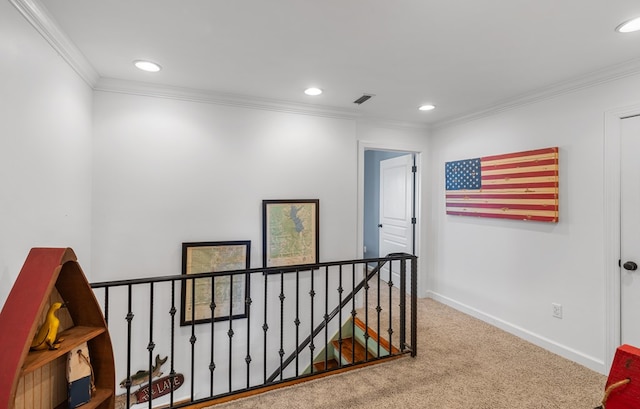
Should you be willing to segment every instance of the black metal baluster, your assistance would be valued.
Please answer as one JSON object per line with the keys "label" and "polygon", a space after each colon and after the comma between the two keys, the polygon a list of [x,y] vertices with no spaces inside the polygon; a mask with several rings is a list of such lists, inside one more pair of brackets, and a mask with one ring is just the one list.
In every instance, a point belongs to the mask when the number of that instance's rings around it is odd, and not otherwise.
{"label": "black metal baluster", "polygon": [[412,347],[411,356],[415,357],[417,353],[417,260],[415,257],[411,259],[411,301],[411,324],[412,332],[411,337]]}
{"label": "black metal baluster", "polygon": [[299,375],[299,352],[297,346],[301,345],[300,344],[299,339],[299,328],[300,324],[299,313],[299,282],[300,276],[299,278],[300,273],[299,269],[296,269],[296,289],[295,293],[296,299],[296,317],[294,322],[295,326],[296,348],[296,356],[295,361],[296,359],[295,369],[296,377],[300,376]]}
{"label": "black metal baluster", "polygon": [[[338,366],[341,366],[341,355],[343,339],[342,334],[342,327],[343,323],[342,318],[342,312],[343,308],[341,307],[338,312],[339,317],[338,352]],[[339,300],[338,306],[343,306],[342,305],[343,283],[343,274],[342,265],[339,265],[339,284],[338,288]]]}
{"label": "black metal baluster", "polygon": [[209,366],[210,376],[210,396],[214,396],[214,372],[216,368],[215,359],[215,334],[214,330],[215,320],[215,314],[217,306],[215,298],[215,277],[210,277],[210,295],[211,293],[210,311],[211,315],[210,320],[210,335],[211,339],[210,346],[210,362]]}
{"label": "black metal baluster", "polygon": [[[153,317],[154,295],[154,283],[152,282],[150,283],[149,306],[149,342],[147,348],[149,352],[149,385],[151,390],[151,384],[153,377],[153,352],[155,347],[155,343],[153,341]],[[150,389],[148,405],[149,409],[153,409],[152,408],[153,395]]]}
{"label": "black metal baluster", "polygon": [[228,382],[229,392],[232,392],[232,371],[233,367],[232,363],[233,335],[234,337],[233,324],[233,297],[234,287],[233,276],[229,274],[228,278],[230,283],[229,288],[229,328],[228,333],[229,341],[228,374]]}
{"label": "black metal baluster", "polygon": [[389,355],[393,355],[392,350],[393,352],[393,340],[392,342],[393,332],[394,332],[392,326],[393,321],[392,316],[392,302],[393,294],[392,296],[393,281],[391,280],[391,276],[390,274],[390,279],[388,283],[389,291],[389,327],[387,331],[388,332],[389,350]]}
{"label": "black metal baluster", "polygon": [[126,316],[127,323],[127,378],[125,382],[126,392],[126,406],[128,409],[131,405],[130,401],[131,393],[131,330],[131,326],[134,315],[132,311],[132,286],[130,283],[128,286],[128,312]]}
{"label": "black metal baluster", "polygon": [[249,273],[245,273],[246,309],[247,340],[247,352],[245,360],[247,366],[246,383],[247,390],[250,386],[250,364],[252,360],[250,353],[251,341],[250,331],[251,327],[251,306],[252,302],[251,293],[250,289],[251,289],[250,283],[251,277]]}
{"label": "black metal baluster", "polygon": [[[352,302],[352,309],[351,313],[352,317],[352,334],[351,338],[352,348],[351,347],[352,352],[351,363],[353,364],[355,360],[355,321],[357,313],[356,310],[356,298],[355,289],[356,285],[355,270],[355,263],[352,266],[352,295],[353,293]],[[340,351],[340,356],[342,356],[342,351]],[[342,366],[342,360],[339,365]],[[366,269],[366,264],[365,267]]]}
{"label": "black metal baluster", "polygon": [[329,279],[329,267],[325,265],[325,305],[324,324],[325,322],[324,335],[325,354],[324,361],[324,369],[327,370],[328,368],[328,350],[329,352],[328,343],[328,323],[329,317],[328,313]]}
{"label": "black metal baluster", "polygon": [[108,327],[109,319],[109,287],[105,287],[105,293],[104,312],[105,322],[107,325]]}
{"label": "black metal baluster", "polygon": [[170,383],[171,387],[170,396],[170,406],[173,406],[174,400],[174,391],[176,387],[175,382],[175,378],[176,374],[174,366],[175,339],[175,315],[177,311],[175,304],[175,280],[171,280],[171,308],[169,312],[171,317],[170,354],[171,358],[170,367]]}
{"label": "black metal baluster", "polygon": [[195,335],[195,323],[196,319],[195,300],[195,279],[191,279],[191,335],[190,339],[191,347],[191,379],[190,398],[192,402],[194,400],[195,392],[195,345],[197,338]]}
{"label": "black metal baluster", "polygon": [[284,291],[284,272],[282,269],[280,272],[280,293],[279,297],[280,303],[280,347],[279,351],[280,361],[280,380],[283,380],[283,373],[284,369],[283,366],[284,348],[284,302],[285,298]]}
{"label": "black metal baluster", "polygon": [[403,273],[401,268],[400,277],[400,347],[401,351],[405,351],[407,346],[406,343],[406,274]]}
{"label": "black metal baluster", "polygon": [[[380,337],[381,313],[382,309],[380,303],[381,305],[381,277],[379,273],[377,276],[377,304],[376,308],[377,314],[377,323],[376,332],[378,336],[377,339],[377,353],[376,357],[380,358]],[[391,270],[389,276],[389,281],[391,281]]]}
{"label": "black metal baluster", "polygon": [[269,328],[267,322],[267,303],[268,305],[267,295],[268,273],[263,273],[264,277],[264,323],[262,327],[264,335],[263,342],[263,355],[264,369],[263,367],[264,373],[264,384],[268,383],[267,382],[267,332]]}
{"label": "black metal baluster", "polygon": [[311,288],[309,293],[310,297],[310,347],[309,345],[310,351],[310,363],[311,373],[315,372],[314,371],[314,365],[313,367],[314,359],[314,352],[315,348],[314,341],[314,333],[313,335],[314,327],[314,299],[315,295],[314,286],[314,271],[312,268],[310,272],[311,273],[310,282]]}
{"label": "black metal baluster", "polygon": [[[369,303],[369,290],[370,288],[369,279],[365,278],[365,283],[364,287],[365,293],[365,303],[364,307],[365,315],[365,329],[364,334],[365,346],[365,363],[368,359],[368,355],[366,351],[368,351],[369,331],[369,311],[368,307]],[[365,268],[366,270],[366,263]],[[365,275],[366,278],[366,272]]]}

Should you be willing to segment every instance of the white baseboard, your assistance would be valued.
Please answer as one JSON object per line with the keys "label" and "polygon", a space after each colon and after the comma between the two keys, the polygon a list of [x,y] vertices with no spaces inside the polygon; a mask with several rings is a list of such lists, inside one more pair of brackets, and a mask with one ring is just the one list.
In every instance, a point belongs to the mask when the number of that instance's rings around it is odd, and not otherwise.
{"label": "white baseboard", "polygon": [[602,374],[608,374],[608,370],[603,361],[566,346],[558,343],[540,335],[481,311],[455,300],[432,291],[428,291],[427,297],[435,300],[496,327],[549,351],[586,367]]}

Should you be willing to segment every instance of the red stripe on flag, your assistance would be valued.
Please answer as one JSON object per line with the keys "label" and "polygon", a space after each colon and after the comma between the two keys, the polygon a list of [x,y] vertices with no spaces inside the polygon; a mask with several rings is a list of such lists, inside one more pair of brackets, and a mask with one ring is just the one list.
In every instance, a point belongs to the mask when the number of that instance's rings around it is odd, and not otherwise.
{"label": "red stripe on flag", "polygon": [[503,173],[492,175],[482,175],[482,180],[493,180],[506,179],[519,178],[532,177],[536,177],[557,176],[557,170],[551,170],[549,171],[536,171],[532,172],[512,173]]}
{"label": "red stripe on flag", "polygon": [[512,153],[506,154],[481,157],[481,161],[489,161],[505,159],[535,155],[555,153],[559,152],[557,147],[552,148],[548,148],[519,152]]}
{"label": "red stripe on flag", "polygon": [[525,193],[511,194],[507,193],[503,194],[497,193],[468,193],[464,194],[456,193],[447,193],[446,196],[447,199],[514,199],[555,199],[558,197],[557,194],[551,193]]}
{"label": "red stripe on flag", "polygon": [[521,183],[501,184],[489,185],[483,186],[481,190],[495,190],[517,188],[524,188],[529,189],[542,188],[557,187],[557,182],[539,182],[537,183]]}
{"label": "red stripe on flag", "polygon": [[519,168],[534,166],[539,166],[552,165],[557,164],[557,159],[546,159],[542,160],[538,160],[518,162],[502,164],[488,165],[481,166],[481,171],[506,169]]}
{"label": "red stripe on flag", "polygon": [[516,204],[494,203],[477,203],[471,202],[459,203],[447,203],[446,207],[459,207],[471,209],[474,208],[482,208],[503,209],[508,210],[512,209],[521,210],[531,210],[550,211],[557,210],[557,206],[549,204],[548,205],[540,204]]}

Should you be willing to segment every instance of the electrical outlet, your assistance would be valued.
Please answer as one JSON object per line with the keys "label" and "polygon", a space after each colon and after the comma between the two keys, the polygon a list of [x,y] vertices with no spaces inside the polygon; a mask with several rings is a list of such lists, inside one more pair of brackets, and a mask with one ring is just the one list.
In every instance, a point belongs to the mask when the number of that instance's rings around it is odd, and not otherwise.
{"label": "electrical outlet", "polygon": [[364,251],[362,252],[367,253],[367,248],[365,245],[363,249]]}
{"label": "electrical outlet", "polygon": [[557,318],[562,319],[562,305],[557,303],[552,303],[552,315]]}

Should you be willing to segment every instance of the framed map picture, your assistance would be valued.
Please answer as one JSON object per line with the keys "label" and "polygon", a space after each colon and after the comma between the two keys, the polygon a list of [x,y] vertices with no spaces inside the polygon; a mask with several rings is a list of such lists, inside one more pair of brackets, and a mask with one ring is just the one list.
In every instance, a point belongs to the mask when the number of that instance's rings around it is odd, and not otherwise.
{"label": "framed map picture", "polygon": [[310,200],[263,200],[263,267],[267,267],[308,264],[314,264],[318,262],[319,246],[319,199]]}
{"label": "framed map picture", "polygon": [[249,282],[247,274],[234,274],[232,280],[231,275],[221,273],[227,271],[248,270],[250,266],[250,241],[226,241],[224,242],[210,242],[182,243],[182,273],[186,275],[216,272],[220,272],[212,277],[184,280],[182,287],[182,293],[181,326],[211,322],[213,310],[213,321],[246,318],[246,299]]}

